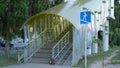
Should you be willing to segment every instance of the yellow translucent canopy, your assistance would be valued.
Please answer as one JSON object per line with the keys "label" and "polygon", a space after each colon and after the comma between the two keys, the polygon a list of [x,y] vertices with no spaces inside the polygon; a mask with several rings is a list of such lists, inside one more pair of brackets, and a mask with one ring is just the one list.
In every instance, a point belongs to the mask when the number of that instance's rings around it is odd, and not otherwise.
{"label": "yellow translucent canopy", "polygon": [[102,0],[69,0],[69,1],[56,6],[47,10],[37,14],[33,16],[26,21],[24,25],[29,24],[30,24],[34,23],[40,19],[42,19],[42,15],[46,14],[47,15],[48,14],[57,15],[62,17],[66,19],[72,23],[75,28],[80,29],[81,24],[80,23],[80,12],[85,11],[86,11],[86,9],[92,12],[93,11],[98,11],[96,10],[100,11],[99,10],[98,8],[102,5],[100,5],[102,2]]}

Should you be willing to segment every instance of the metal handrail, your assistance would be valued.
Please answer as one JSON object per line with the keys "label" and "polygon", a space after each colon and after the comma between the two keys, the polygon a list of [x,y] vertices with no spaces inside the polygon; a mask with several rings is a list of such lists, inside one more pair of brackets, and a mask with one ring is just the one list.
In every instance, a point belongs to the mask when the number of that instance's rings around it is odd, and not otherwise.
{"label": "metal handrail", "polygon": [[65,56],[70,50],[72,47],[72,46],[73,45],[69,44],[71,46],[67,47],[67,48],[64,52],[60,58],[56,63],[56,64],[60,64]]}
{"label": "metal handrail", "polygon": [[[71,32],[69,31],[56,43],[55,46],[52,48],[52,57],[53,59],[56,59],[57,57],[59,57],[60,53],[62,53],[64,49],[66,48],[67,44],[69,44],[69,33]],[[63,44],[63,42],[65,42],[64,45],[59,44],[62,43]],[[55,48],[57,48],[57,50]],[[55,52],[57,52],[57,54]],[[66,42],[65,41],[66,41]]]}
{"label": "metal handrail", "polygon": [[[46,30],[42,32],[38,35],[38,36],[34,38],[30,41],[29,41],[25,47],[24,48],[23,47],[24,51],[23,53],[18,55],[18,63],[21,63],[21,61],[26,62],[40,49],[45,43],[44,41],[44,43],[39,41],[41,40],[41,37],[45,35],[44,32],[45,34],[47,30]],[[25,53],[26,50],[27,53]]]}

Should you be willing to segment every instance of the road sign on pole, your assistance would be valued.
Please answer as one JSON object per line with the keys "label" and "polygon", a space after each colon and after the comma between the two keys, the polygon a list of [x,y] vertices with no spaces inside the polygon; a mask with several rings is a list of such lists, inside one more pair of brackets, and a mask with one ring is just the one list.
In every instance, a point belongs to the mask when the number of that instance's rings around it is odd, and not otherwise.
{"label": "road sign on pole", "polygon": [[86,24],[91,23],[91,12],[89,11],[83,11],[85,12],[80,12],[80,24]]}
{"label": "road sign on pole", "polygon": [[85,68],[87,68],[87,42],[86,38],[87,34],[86,36],[87,32],[87,24],[90,23],[91,23],[91,12],[89,11],[83,11],[85,12],[81,12],[80,15],[80,24],[85,24]]}

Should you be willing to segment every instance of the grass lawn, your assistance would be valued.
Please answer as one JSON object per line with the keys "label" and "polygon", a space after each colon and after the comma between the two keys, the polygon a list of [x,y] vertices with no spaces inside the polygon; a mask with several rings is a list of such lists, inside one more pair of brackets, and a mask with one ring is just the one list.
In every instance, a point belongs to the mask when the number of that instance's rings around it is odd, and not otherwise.
{"label": "grass lawn", "polygon": [[[104,58],[110,56],[113,51],[120,48],[116,47],[112,47],[114,48],[110,48],[109,51],[105,52],[100,52],[97,54],[89,55],[87,58],[87,63],[89,67],[92,63],[93,63],[103,59],[103,57],[104,55]],[[83,60],[76,65],[75,66],[75,67],[84,68],[84,60]],[[119,57],[120,57],[120,56],[117,58],[119,58],[120,59]],[[120,55],[120,53],[118,54]]]}
{"label": "grass lawn", "polygon": [[17,55],[16,54],[12,54],[10,58],[11,59],[6,59],[5,55],[0,55],[0,67],[12,65],[17,64]]}

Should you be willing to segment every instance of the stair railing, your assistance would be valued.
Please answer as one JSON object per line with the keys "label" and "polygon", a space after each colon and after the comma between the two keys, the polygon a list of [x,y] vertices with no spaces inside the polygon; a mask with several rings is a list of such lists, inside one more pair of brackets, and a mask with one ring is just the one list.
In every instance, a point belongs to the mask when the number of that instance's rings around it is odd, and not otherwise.
{"label": "stair railing", "polygon": [[58,60],[56,59],[59,58],[61,53],[63,53],[63,51],[67,46],[69,43],[69,37],[70,31],[69,31],[58,41],[52,49],[52,57],[54,60]]}
{"label": "stair railing", "polygon": [[46,31],[44,31],[42,32],[30,41],[26,44],[28,45],[24,47],[24,52],[23,53],[19,53],[18,56],[18,63],[25,62],[26,62],[40,49],[43,45],[44,47],[45,42],[46,44],[46,39],[43,37],[47,37],[44,35],[46,35]]}

